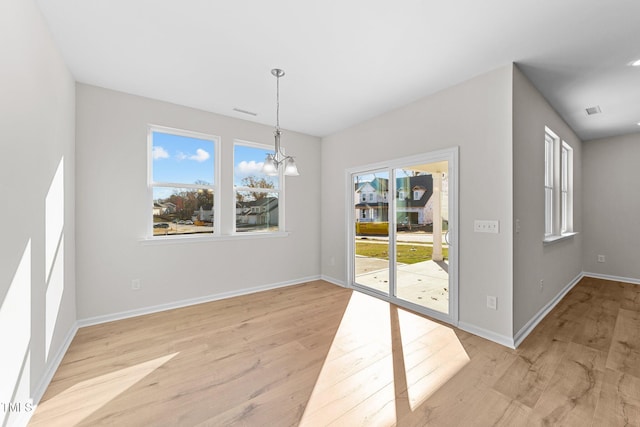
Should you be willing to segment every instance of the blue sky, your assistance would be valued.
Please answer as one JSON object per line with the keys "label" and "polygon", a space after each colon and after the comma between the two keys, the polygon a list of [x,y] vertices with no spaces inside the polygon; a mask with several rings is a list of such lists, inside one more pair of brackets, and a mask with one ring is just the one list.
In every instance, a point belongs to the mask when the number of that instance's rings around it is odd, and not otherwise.
{"label": "blue sky", "polygon": [[214,180],[214,143],[210,141],[182,136],[154,132],[152,152],[153,162],[153,182],[164,182],[194,184],[198,180],[213,184]]}
{"label": "blue sky", "polygon": [[[213,141],[159,132],[153,132],[152,156],[153,160],[153,182],[160,182],[193,184],[197,181],[204,181],[213,184],[215,175],[214,146]],[[277,186],[279,177],[266,177],[261,171],[266,154],[274,152],[270,150],[238,145],[234,146],[234,186],[242,185],[242,179],[248,176],[265,177]],[[153,195],[154,199],[167,197],[174,192],[171,188],[156,188]]]}
{"label": "blue sky", "polygon": [[262,168],[267,154],[273,154],[273,150],[267,150],[258,148],[239,145],[235,145],[234,150],[234,186],[242,186],[242,179],[248,176],[254,176],[258,178],[265,178],[273,183],[277,189],[278,186],[278,176],[272,177],[267,176],[262,173]]}

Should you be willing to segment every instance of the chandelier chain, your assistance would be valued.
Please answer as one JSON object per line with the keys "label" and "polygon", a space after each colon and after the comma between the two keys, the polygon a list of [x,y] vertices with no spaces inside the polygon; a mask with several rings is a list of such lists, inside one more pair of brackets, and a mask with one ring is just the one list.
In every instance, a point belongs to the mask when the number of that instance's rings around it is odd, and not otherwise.
{"label": "chandelier chain", "polygon": [[280,131],[279,122],[279,110],[280,106],[279,99],[279,80],[280,76],[278,75],[276,76],[277,80],[277,94],[276,101],[277,99],[276,106],[276,130]]}

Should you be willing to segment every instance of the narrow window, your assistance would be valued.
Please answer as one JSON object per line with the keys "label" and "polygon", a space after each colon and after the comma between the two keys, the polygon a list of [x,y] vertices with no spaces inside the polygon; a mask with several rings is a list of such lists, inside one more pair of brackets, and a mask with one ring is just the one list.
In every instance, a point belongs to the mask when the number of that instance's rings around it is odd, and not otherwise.
{"label": "narrow window", "polygon": [[572,184],[572,149],[567,143],[563,142],[561,152],[561,233],[566,233],[572,231],[572,196],[571,192]]}
{"label": "narrow window", "polygon": [[545,135],[545,180],[544,184],[545,194],[545,236],[549,236],[553,234],[553,222],[554,214],[553,216],[554,205],[553,201],[554,173],[554,152],[555,138],[548,131]]}
{"label": "narrow window", "polygon": [[549,129],[545,127],[545,180],[544,184],[545,198],[545,240],[552,241],[559,237],[573,232],[573,202],[572,198],[573,176],[573,151],[569,144],[561,140]]}

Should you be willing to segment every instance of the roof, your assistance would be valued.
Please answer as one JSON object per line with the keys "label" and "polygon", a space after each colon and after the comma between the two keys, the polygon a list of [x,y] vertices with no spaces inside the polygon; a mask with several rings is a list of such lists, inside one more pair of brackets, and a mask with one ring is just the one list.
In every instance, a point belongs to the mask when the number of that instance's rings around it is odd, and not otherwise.
{"label": "roof", "polygon": [[272,210],[278,207],[278,197],[264,197],[257,200],[246,201],[242,202],[236,202],[236,208],[247,208],[258,207],[267,205],[268,209]]}
{"label": "roof", "polygon": [[[408,192],[407,196],[405,199],[404,206],[409,207],[424,207],[433,193],[433,179],[432,175],[420,175],[418,176],[396,178],[396,191],[403,189]],[[424,192],[419,200],[413,200],[413,196],[412,192],[417,188],[424,189]]]}

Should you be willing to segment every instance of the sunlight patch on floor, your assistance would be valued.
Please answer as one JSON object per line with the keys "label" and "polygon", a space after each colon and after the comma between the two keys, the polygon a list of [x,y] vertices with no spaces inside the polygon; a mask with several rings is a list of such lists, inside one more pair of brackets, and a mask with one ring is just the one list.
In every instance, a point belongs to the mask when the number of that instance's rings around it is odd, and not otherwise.
{"label": "sunlight patch on floor", "polygon": [[[68,389],[44,401],[38,405],[38,418],[43,420],[54,419],[64,419],[65,425],[75,425],[87,418],[148,375],[180,353],[176,352],[165,356],[79,382]],[[64,401],[71,402],[79,402],[72,411],[65,413],[59,412],[69,408],[69,404],[63,404]]]}
{"label": "sunlight patch on floor", "polygon": [[426,320],[404,310],[398,310],[399,318],[399,332],[402,342],[402,350],[405,362],[406,388],[406,393],[411,410],[414,410],[439,389],[451,378],[455,375],[470,361],[469,357],[454,331],[449,327],[433,323],[438,326],[428,333],[418,337],[411,336],[410,333],[425,328],[420,324]]}
{"label": "sunlight patch on floor", "polygon": [[413,411],[469,362],[469,358],[452,329],[369,296],[354,291],[351,297],[308,402],[300,422],[300,426],[323,425],[334,423],[341,425],[394,425],[406,411]]}

